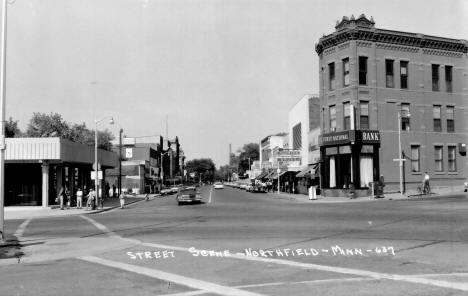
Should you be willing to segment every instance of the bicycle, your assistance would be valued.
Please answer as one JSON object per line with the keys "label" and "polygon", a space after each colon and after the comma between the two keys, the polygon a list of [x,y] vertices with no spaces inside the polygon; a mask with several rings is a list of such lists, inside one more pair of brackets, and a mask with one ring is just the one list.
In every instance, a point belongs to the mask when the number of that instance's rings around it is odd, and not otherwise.
{"label": "bicycle", "polygon": [[421,195],[425,195],[429,194],[430,196],[431,192],[430,185],[427,183],[423,182],[419,187],[418,185],[417,191],[418,189],[418,194]]}

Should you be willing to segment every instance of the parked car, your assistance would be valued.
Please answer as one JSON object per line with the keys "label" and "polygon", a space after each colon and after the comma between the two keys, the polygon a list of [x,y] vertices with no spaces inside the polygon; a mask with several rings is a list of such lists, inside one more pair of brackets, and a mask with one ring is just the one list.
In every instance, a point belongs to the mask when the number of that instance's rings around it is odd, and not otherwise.
{"label": "parked car", "polygon": [[170,188],[172,194],[173,193],[178,193],[179,189],[179,187],[178,186],[174,186]]}
{"label": "parked car", "polygon": [[172,194],[172,189],[170,188],[166,188],[162,189],[160,193],[161,195],[165,195]]}
{"label": "parked car", "polygon": [[202,199],[200,194],[196,191],[196,188],[191,186],[192,187],[188,187],[182,188],[184,187],[179,188],[177,194],[176,198],[178,202],[178,206],[184,203],[201,203]]}
{"label": "parked car", "polygon": [[224,187],[223,183],[219,182],[215,182],[217,183],[214,183],[214,189],[224,189]]}

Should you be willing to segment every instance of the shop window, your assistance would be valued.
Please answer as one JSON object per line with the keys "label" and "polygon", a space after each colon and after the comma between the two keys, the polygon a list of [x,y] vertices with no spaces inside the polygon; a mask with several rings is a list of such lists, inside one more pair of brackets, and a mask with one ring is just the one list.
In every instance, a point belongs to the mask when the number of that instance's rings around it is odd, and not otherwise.
{"label": "shop window", "polygon": [[336,108],[333,104],[333,106],[330,106],[329,111],[330,129],[332,131],[336,131]]}
{"label": "shop window", "polygon": [[434,132],[441,132],[442,128],[441,127],[441,106],[439,105],[434,105],[433,108],[433,124]]}
{"label": "shop window", "polygon": [[436,172],[443,172],[443,146],[434,146],[434,154],[435,168],[434,168]]}
{"label": "shop window", "polygon": [[366,57],[360,56],[359,59],[359,85],[367,85],[367,62],[368,58]]}
{"label": "shop window", "polygon": [[454,121],[454,107],[452,106],[448,106],[446,107],[447,125],[447,132],[455,132]]}
{"label": "shop window", "polygon": [[414,172],[420,172],[420,146],[418,145],[411,145],[411,171]]}
{"label": "shop window", "polygon": [[394,86],[394,71],[393,67],[394,63],[394,60],[387,59],[385,60],[386,70],[386,87],[389,88],[393,88]]}
{"label": "shop window", "polygon": [[431,67],[432,71],[432,91],[439,91],[439,65],[434,64],[433,63]]}
{"label": "shop window", "polygon": [[451,172],[455,172],[457,171],[456,158],[456,146],[448,146],[448,171]]}
{"label": "shop window", "polygon": [[342,60],[343,70],[343,85],[344,87],[349,86],[350,82],[350,78],[349,63],[349,58],[346,58]]}
{"label": "shop window", "polygon": [[349,102],[345,102],[344,104],[343,102],[343,115],[344,113],[343,122],[343,130],[347,130],[351,129],[351,106]]}
{"label": "shop window", "polygon": [[360,158],[360,185],[362,188],[365,187],[369,187],[369,183],[373,181],[373,159],[372,155],[361,155]]}
{"label": "shop window", "polygon": [[410,104],[408,103],[402,103],[401,106],[401,130],[404,131],[410,131],[410,115],[409,117],[410,111]]}
{"label": "shop window", "polygon": [[408,62],[406,61],[401,61],[400,64],[400,88],[403,89],[407,89],[408,87]]}
{"label": "shop window", "polygon": [[333,62],[328,65],[329,73],[329,90],[331,91],[335,89],[335,63]]}
{"label": "shop window", "polygon": [[329,187],[331,188],[335,188],[336,186],[336,179],[335,162],[335,157],[333,156],[332,155],[329,159]]}
{"label": "shop window", "polygon": [[360,129],[363,130],[368,130],[369,128],[369,102],[365,101],[361,101],[360,104]]}
{"label": "shop window", "polygon": [[451,66],[445,66],[445,76],[446,88],[446,92],[452,93],[450,92],[454,91],[452,89],[452,71],[453,67]]}

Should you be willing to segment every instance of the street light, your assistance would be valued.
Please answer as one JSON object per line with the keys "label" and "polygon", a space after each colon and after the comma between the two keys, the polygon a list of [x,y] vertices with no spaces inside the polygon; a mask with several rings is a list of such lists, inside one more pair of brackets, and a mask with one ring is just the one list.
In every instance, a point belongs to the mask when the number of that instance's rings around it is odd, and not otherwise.
{"label": "street light", "polygon": [[94,119],[95,129],[95,187],[96,201],[95,199],[94,209],[97,205],[97,201],[99,200],[99,195],[98,186],[99,178],[98,174],[99,170],[98,165],[98,146],[97,127],[98,123],[99,123],[104,120],[110,118],[109,123],[109,124],[113,125],[114,121],[112,116],[107,116],[98,120]]}
{"label": "street light", "polygon": [[400,190],[400,194],[403,195],[403,161],[405,161],[402,154],[401,135],[402,116],[403,117],[410,117],[411,114],[408,112],[405,114],[402,113],[403,110],[399,110],[397,114],[398,120],[398,137],[399,151],[399,155],[397,159],[394,159],[394,161],[398,161],[399,163],[399,174]]}
{"label": "street light", "polygon": [[0,107],[0,173],[0,243],[3,243],[5,240],[4,229],[4,204],[5,190],[4,186],[5,168],[4,164],[5,160],[5,111],[6,89],[6,28],[7,20],[6,22],[7,14],[7,0],[2,0],[2,17],[1,40],[0,48],[1,50],[1,67],[0,71],[1,75],[0,84],[0,94],[1,98]]}

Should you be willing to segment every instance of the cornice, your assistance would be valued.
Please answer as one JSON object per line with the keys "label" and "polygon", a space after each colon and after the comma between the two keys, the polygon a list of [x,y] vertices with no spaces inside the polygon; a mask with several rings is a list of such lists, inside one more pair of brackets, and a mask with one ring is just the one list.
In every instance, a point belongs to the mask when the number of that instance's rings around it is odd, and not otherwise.
{"label": "cornice", "polygon": [[391,44],[401,46],[414,47],[426,49],[437,50],[452,52],[456,52],[461,54],[468,53],[468,41],[464,40],[460,40],[412,33],[378,29],[372,28],[357,28],[343,29],[326,36],[323,36],[316,45],[316,52],[320,55],[327,49],[352,40],[366,41]]}

